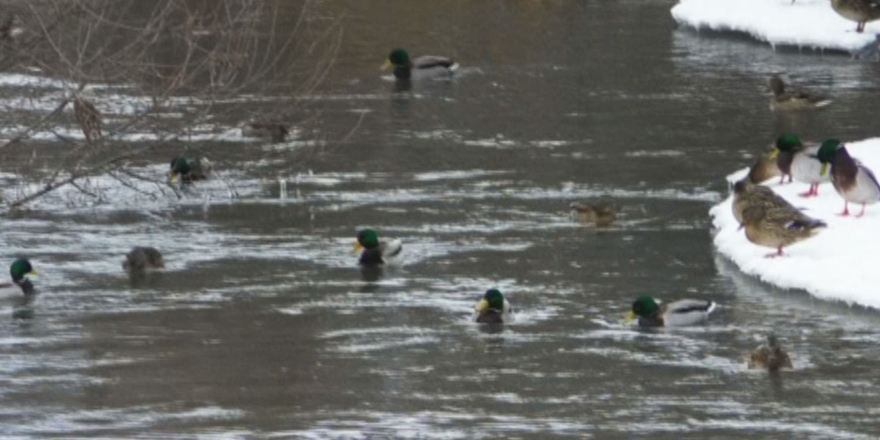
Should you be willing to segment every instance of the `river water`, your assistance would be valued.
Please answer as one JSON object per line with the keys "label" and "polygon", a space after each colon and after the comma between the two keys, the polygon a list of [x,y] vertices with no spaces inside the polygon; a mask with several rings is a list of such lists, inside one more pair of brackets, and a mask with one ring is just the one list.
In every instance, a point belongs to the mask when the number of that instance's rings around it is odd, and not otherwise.
{"label": "river water", "polygon": [[[880,377],[877,373],[880,316],[875,312],[815,300],[805,293],[778,290],[748,277],[713,251],[707,209],[727,194],[726,174],[746,165],[782,131],[791,129],[807,138],[861,139],[875,135],[880,66],[837,54],[770,48],[742,37],[677,29],[668,12],[674,1],[519,1],[324,2],[319,7],[330,17],[343,16],[344,39],[334,68],[318,90],[300,98],[321,115],[321,133],[298,133],[296,141],[279,146],[224,141],[211,148],[237,158],[221,163],[222,179],[199,186],[182,200],[146,198],[124,192],[93,204],[71,193],[44,197],[25,212],[2,219],[0,262],[27,254],[41,273],[31,319],[0,318],[0,432],[4,438],[380,439],[575,438],[729,439],[733,438],[866,439],[880,436]],[[639,332],[621,323],[632,299],[641,294],[712,299],[721,304],[708,325],[684,329]],[[413,53],[449,54],[462,62],[458,78],[399,87],[378,69],[390,48],[403,45]],[[401,262],[366,280],[350,254],[356,229],[368,225],[405,242]],[[767,79],[775,71],[836,99],[824,112],[779,117],[770,112]],[[487,287],[499,286],[519,312],[516,323],[494,333],[468,322],[472,306]],[[773,330],[791,353],[795,368],[778,376],[745,369],[744,356]],[[601,231],[570,222],[566,214],[568,202],[605,197],[618,207],[620,222]],[[133,245],[152,245],[164,251],[168,270],[132,280],[119,269],[123,254]],[[0,167],[0,181],[12,186],[23,170]],[[168,166],[164,155],[142,169],[160,175]],[[321,144],[321,153],[304,156],[293,151]]]}

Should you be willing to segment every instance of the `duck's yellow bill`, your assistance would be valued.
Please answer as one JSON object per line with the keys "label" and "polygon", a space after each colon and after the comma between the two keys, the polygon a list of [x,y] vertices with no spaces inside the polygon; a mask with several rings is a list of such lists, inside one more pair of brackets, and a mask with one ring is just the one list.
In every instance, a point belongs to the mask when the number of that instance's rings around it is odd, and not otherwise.
{"label": "duck's yellow bill", "polygon": [[355,254],[356,254],[362,251],[365,248],[358,242],[356,242],[353,249],[352,253]]}
{"label": "duck's yellow bill", "polygon": [[633,322],[636,321],[637,317],[637,315],[632,311],[630,311],[626,317],[625,320],[626,324],[627,322],[628,324]]}
{"label": "duck's yellow bill", "polygon": [[483,299],[476,305],[475,306],[475,311],[478,312],[483,312],[489,309],[489,304],[487,300]]}
{"label": "duck's yellow bill", "polygon": [[828,170],[828,163],[822,163],[820,171],[820,176],[824,176],[827,174]]}
{"label": "duck's yellow bill", "polygon": [[172,184],[176,184],[177,182],[178,176],[179,175],[171,173],[173,174],[169,174],[168,179],[168,183]]}
{"label": "duck's yellow bill", "polygon": [[770,153],[768,156],[769,159],[773,160],[777,159],[780,153],[780,151],[778,148],[774,148]]}
{"label": "duck's yellow bill", "polygon": [[26,275],[28,279],[34,280],[38,280],[39,279],[38,272],[35,270],[33,270]]}
{"label": "duck's yellow bill", "polygon": [[381,67],[382,70],[389,70],[393,65],[390,59],[386,59],[382,66]]}

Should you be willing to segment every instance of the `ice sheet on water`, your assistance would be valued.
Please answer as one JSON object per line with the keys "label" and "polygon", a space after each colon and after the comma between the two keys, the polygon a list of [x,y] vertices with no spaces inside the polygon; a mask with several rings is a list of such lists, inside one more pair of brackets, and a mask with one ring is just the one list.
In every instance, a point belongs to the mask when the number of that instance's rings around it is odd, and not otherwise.
{"label": "ice sheet on water", "polygon": [[698,29],[708,29],[718,31],[732,31],[745,33],[761,41],[767,42],[774,46],[779,45],[838,50],[854,53],[874,44],[876,40],[876,35],[880,30],[880,23],[868,24],[863,34],[855,32],[856,23],[843,18],[832,9],[829,0],[797,0],[794,4],[789,0],[682,0],[670,10],[673,17],[680,24]]}

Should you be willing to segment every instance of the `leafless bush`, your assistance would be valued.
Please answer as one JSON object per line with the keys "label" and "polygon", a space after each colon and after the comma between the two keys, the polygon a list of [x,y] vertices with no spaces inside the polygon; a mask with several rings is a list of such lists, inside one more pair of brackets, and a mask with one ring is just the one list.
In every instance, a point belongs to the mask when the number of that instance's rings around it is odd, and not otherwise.
{"label": "leafless bush", "polygon": [[[7,73],[29,73],[46,79],[48,85],[24,88],[0,110],[6,112],[6,141],[0,144],[0,161],[5,167],[15,163],[22,175],[39,180],[41,189],[19,194],[5,202],[4,210],[16,208],[57,189],[99,175],[111,176],[126,186],[134,179],[152,179],[132,172],[127,168],[160,149],[182,148],[180,141],[192,135],[194,127],[206,124],[230,127],[249,119],[287,126],[296,125],[315,118],[294,98],[314,91],[333,65],[342,39],[340,20],[321,17],[310,0],[0,0],[0,18],[18,30],[12,38],[0,39],[0,71]],[[69,108],[78,95],[91,99],[101,111],[103,138],[81,139],[71,131],[58,128],[72,125]],[[34,163],[45,137],[34,139],[36,133],[54,133],[52,143],[64,142],[63,153],[49,154],[51,161]],[[151,133],[147,141],[125,136],[132,133]],[[199,148],[190,142],[188,149]]]}

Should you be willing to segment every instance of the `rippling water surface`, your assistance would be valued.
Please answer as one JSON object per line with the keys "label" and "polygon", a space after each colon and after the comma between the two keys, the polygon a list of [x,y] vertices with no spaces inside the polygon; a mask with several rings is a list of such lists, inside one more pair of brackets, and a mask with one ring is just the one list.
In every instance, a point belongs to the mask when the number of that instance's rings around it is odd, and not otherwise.
{"label": "rippling water surface", "polygon": [[[26,212],[2,219],[0,262],[27,254],[42,273],[32,319],[0,318],[0,428],[4,438],[295,438],[318,439],[417,438],[585,438],[728,439],[732,438],[869,439],[880,433],[878,313],[812,300],[806,293],[780,291],[750,279],[712,251],[707,209],[728,191],[722,176],[746,164],[784,129],[812,138],[858,139],[875,135],[880,67],[841,55],[770,49],[736,36],[677,30],[668,13],[673,1],[327,2],[320,4],[328,16],[344,16],[345,39],[336,66],[319,91],[300,98],[322,113],[322,133],[297,133],[293,141],[278,146],[244,141],[223,124],[196,129],[221,139],[205,148],[237,159],[222,162],[220,178],[180,194],[145,195],[109,179],[91,179],[101,198],[64,190],[39,200]],[[631,300],[639,294],[713,299],[722,305],[706,327],[638,332],[620,322]],[[453,81],[427,81],[403,91],[377,69],[389,49],[399,44],[419,53],[452,54],[462,63],[462,73]],[[766,77],[781,70],[798,83],[835,96],[836,104],[822,113],[781,117],[770,114]],[[405,243],[402,259],[379,274],[361,274],[350,251],[356,229],[369,224]],[[472,305],[489,286],[499,286],[519,311],[517,323],[490,333],[468,321]],[[795,369],[778,376],[745,370],[744,355],[773,330],[793,354]],[[605,196],[619,208],[620,223],[602,231],[570,222],[567,203]],[[168,270],[130,280],[120,269],[121,257],[133,245],[153,245],[164,252]],[[5,196],[29,189],[17,170],[0,167]],[[161,177],[168,165],[163,155],[136,167],[138,174]],[[99,103],[105,113],[126,113],[128,107],[109,98]],[[295,151],[318,147],[322,152],[304,158]],[[11,103],[20,91],[4,90]]]}

